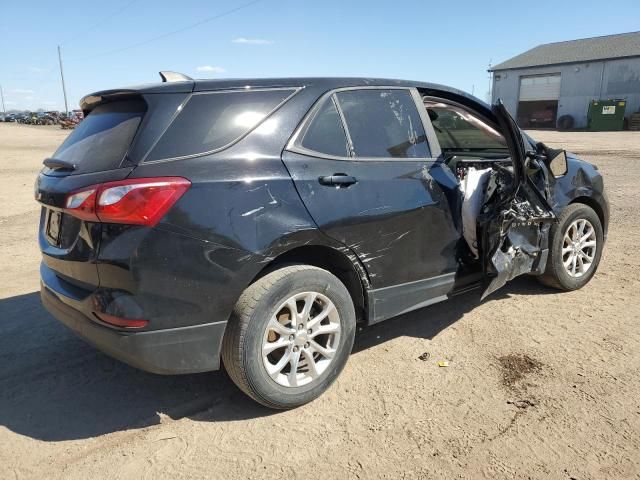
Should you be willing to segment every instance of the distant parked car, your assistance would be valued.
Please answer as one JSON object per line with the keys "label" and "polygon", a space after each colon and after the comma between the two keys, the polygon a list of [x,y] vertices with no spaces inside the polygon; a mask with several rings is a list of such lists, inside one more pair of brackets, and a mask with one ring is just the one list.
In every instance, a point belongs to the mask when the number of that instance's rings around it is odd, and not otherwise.
{"label": "distant parked car", "polygon": [[587,284],[598,267],[606,237],[609,209],[601,174],[591,163],[534,141],[521,131],[500,101],[491,107],[456,89],[428,83],[365,78],[194,80],[174,74],[176,82],[92,93],[80,103],[88,115],[45,163],[36,183],[36,197],[42,206],[39,231],[42,303],[58,319],[101,350],[138,368],[164,374],[203,372],[224,366],[237,386],[257,401],[272,408],[292,408],[317,398],[338,377],[352,351],[357,321],[367,326],[481,287],[487,295],[518,275],[535,274],[546,284],[562,290],[575,290]]}
{"label": "distant parked car", "polygon": [[533,112],[530,116],[529,121],[532,127],[534,127],[541,124],[546,125],[553,124],[556,114],[554,110],[549,108],[547,109]]}
{"label": "distant parked car", "polygon": [[39,112],[36,117],[34,123],[37,125],[52,125],[56,124],[58,120],[56,116],[49,112]]}
{"label": "distant parked car", "polygon": [[30,112],[24,112],[16,115],[16,122],[23,124],[26,124],[30,122],[31,114]]}
{"label": "distant parked car", "polygon": [[25,121],[26,124],[33,125],[38,125],[40,121],[40,116],[41,114],[37,112],[31,112],[27,117]]}
{"label": "distant parked car", "polygon": [[62,114],[58,122],[62,129],[72,129],[76,127],[80,123],[82,119],[78,117],[72,113],[73,114],[67,115]]}

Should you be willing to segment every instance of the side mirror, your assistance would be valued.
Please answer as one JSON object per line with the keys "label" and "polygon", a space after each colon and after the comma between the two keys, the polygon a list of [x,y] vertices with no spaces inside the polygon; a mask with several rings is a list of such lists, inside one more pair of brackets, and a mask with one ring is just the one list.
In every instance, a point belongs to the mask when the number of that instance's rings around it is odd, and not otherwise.
{"label": "side mirror", "polygon": [[553,150],[549,152],[548,166],[550,170],[555,177],[559,177],[565,175],[568,170],[568,166],[566,152],[565,150]]}

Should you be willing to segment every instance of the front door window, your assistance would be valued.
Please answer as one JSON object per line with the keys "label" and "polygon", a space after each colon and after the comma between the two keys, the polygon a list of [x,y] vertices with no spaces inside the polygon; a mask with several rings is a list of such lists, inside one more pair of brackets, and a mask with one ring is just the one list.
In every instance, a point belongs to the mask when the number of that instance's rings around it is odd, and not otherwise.
{"label": "front door window", "polygon": [[352,143],[356,158],[426,158],[430,157],[425,131],[413,98],[408,90],[396,89],[363,89],[359,90],[340,91],[336,95],[337,99],[344,116]]}

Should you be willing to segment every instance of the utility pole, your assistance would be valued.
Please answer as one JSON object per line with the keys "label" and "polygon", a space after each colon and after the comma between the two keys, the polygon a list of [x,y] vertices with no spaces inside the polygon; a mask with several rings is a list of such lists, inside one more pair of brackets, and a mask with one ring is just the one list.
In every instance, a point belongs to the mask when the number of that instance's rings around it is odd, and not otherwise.
{"label": "utility pole", "polygon": [[3,115],[7,113],[6,112],[5,106],[3,92],[1,84],[0,86],[0,97],[2,101],[2,111]]}
{"label": "utility pole", "polygon": [[492,59],[490,59],[488,66],[488,76],[489,86],[487,96],[487,103],[491,104],[493,103],[492,92],[492,74],[491,70],[492,64]]}
{"label": "utility pole", "polygon": [[65,84],[63,69],[61,54],[61,48],[58,44],[58,50],[59,64],[62,83],[65,107],[65,112],[68,116],[69,113],[67,101],[66,87]]}

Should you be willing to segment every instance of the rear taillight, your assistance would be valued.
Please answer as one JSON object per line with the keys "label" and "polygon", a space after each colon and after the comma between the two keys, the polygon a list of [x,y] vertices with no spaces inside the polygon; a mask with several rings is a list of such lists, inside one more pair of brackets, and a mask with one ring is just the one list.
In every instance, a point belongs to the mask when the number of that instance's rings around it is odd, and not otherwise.
{"label": "rear taillight", "polygon": [[190,181],[181,177],[159,177],[151,178],[130,179],[94,185],[71,193],[67,197],[65,205],[65,212],[84,220],[109,223],[134,224],[149,226],[154,226],[192,185]]}
{"label": "rear taillight", "polygon": [[96,215],[95,207],[96,197],[98,186],[95,186],[71,193],[66,199],[65,206],[65,211],[76,217],[89,221],[99,221]]}

